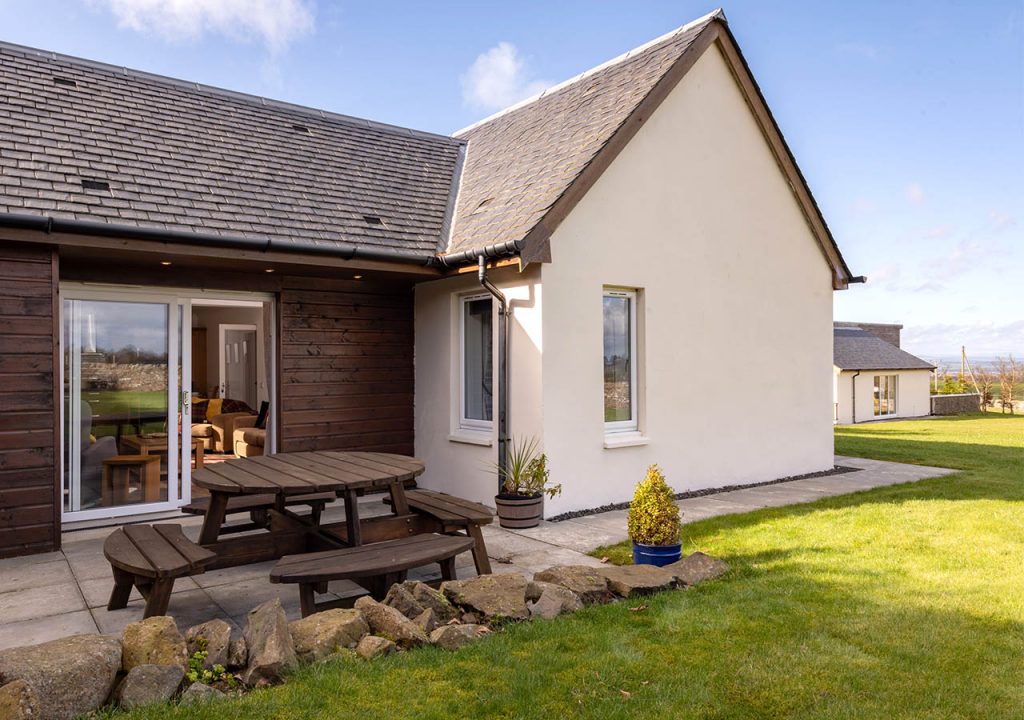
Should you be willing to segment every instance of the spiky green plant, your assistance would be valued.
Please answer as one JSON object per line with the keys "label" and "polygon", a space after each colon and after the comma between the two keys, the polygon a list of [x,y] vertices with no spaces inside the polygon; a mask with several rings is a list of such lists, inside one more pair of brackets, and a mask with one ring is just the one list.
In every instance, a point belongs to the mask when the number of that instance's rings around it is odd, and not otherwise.
{"label": "spiky green plant", "polygon": [[538,441],[533,437],[528,438],[514,438],[510,441],[507,460],[507,465],[504,469],[495,463],[494,467],[502,482],[502,490],[504,494],[531,497],[542,494],[552,498],[561,493],[562,488],[560,484],[551,485],[546,454],[538,452]]}
{"label": "spiky green plant", "polygon": [[634,542],[646,545],[674,545],[680,541],[681,530],[680,509],[675,503],[673,490],[668,485],[658,465],[650,465],[647,471],[646,477],[637,486],[628,514],[628,529],[630,537]]}

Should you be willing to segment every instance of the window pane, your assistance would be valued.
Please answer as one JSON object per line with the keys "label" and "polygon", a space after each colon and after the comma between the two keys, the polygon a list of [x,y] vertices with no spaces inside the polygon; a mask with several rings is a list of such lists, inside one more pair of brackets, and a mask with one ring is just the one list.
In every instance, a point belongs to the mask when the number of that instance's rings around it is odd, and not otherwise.
{"label": "window pane", "polygon": [[492,394],[493,390],[492,357],[492,301],[488,298],[464,302],[464,418],[473,420],[492,421]]}
{"label": "window pane", "polygon": [[631,349],[631,297],[605,296],[603,305],[604,319],[604,387],[605,405],[604,414],[605,422],[617,422],[633,420],[632,396]]}
{"label": "window pane", "polygon": [[882,414],[882,405],[881,388],[882,376],[875,376],[873,385],[874,389],[873,397],[874,403],[874,415],[878,416]]}

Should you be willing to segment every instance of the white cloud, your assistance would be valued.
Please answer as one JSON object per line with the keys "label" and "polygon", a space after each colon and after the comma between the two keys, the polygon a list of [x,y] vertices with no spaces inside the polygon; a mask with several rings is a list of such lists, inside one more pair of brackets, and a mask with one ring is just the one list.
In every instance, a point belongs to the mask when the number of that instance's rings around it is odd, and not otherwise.
{"label": "white cloud", "polygon": [[991,210],[989,213],[989,217],[992,225],[992,229],[996,231],[1000,231],[1016,225],[1016,219],[1008,213],[997,210]]}
{"label": "white cloud", "polygon": [[464,104],[477,109],[488,110],[500,110],[540,92],[552,84],[546,81],[528,79],[525,62],[519,57],[517,47],[511,43],[503,41],[494,47],[479,55],[461,79]]}
{"label": "white cloud", "polygon": [[951,235],[954,229],[952,225],[947,224],[930,227],[923,232],[922,238],[932,240],[942,239]]}
{"label": "white cloud", "polygon": [[982,319],[968,323],[953,323],[926,325],[918,325],[908,324],[903,331],[903,346],[910,352],[927,356],[959,356],[960,345],[966,346],[969,357],[978,360],[985,357],[1004,356],[1011,353],[1018,357],[1024,353],[1024,321],[1016,321],[1004,324],[998,324],[986,319]]}
{"label": "white cloud", "polygon": [[90,4],[107,8],[117,19],[119,26],[140,32],[159,35],[171,41],[196,39],[207,33],[216,34],[243,41],[258,39],[275,55],[283,52],[292,41],[314,29],[314,16],[308,0],[89,0]]}
{"label": "white cloud", "polygon": [[906,196],[909,201],[915,204],[920,204],[924,202],[925,198],[925,192],[921,184],[917,182],[911,182],[906,189]]}

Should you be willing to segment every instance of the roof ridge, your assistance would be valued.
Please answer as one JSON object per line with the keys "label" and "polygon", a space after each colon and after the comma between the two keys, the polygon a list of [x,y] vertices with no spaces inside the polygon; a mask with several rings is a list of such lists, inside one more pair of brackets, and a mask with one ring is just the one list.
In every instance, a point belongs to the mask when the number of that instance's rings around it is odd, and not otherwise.
{"label": "roof ridge", "polygon": [[517,110],[589,77],[598,72],[625,61],[639,53],[703,24],[716,20],[728,23],[723,9],[719,7],[699,18],[698,18],[630,50],[557,84],[547,88],[536,94],[498,111],[453,133],[452,136],[456,138],[469,131],[509,113]]}
{"label": "roof ridge", "polygon": [[46,59],[90,68],[128,77],[141,79],[207,94],[225,97],[256,105],[290,111],[307,116],[346,123],[350,125],[377,129],[399,135],[449,141],[458,144],[465,144],[465,140],[448,135],[420,130],[349,115],[215,86],[94,60],[0,40],[0,49],[30,57],[37,56]]}

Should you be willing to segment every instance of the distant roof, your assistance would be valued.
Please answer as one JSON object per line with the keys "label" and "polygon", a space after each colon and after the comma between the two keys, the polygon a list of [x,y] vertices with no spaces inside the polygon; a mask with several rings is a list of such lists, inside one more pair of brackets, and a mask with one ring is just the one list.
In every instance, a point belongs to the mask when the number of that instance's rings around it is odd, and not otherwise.
{"label": "distant roof", "polygon": [[288,241],[297,239],[416,252],[428,258],[446,245],[464,141],[391,126],[12,45],[0,44],[0,213],[32,214],[146,227]]}
{"label": "distant roof", "polygon": [[864,330],[858,328],[836,327],[833,329],[834,341],[834,366],[844,370],[898,370],[921,369],[933,370],[935,366],[891,344]]}

